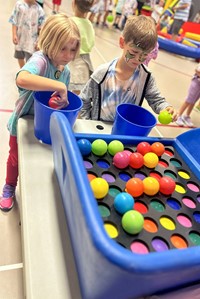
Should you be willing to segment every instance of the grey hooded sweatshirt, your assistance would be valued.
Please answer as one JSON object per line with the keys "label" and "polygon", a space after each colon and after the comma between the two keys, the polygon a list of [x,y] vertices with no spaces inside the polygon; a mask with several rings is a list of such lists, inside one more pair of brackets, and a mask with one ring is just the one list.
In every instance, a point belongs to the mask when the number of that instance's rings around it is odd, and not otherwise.
{"label": "grey hooded sweatshirt", "polygon": [[[82,107],[80,115],[82,119],[103,120],[107,121],[101,117],[102,96],[104,88],[105,80],[109,67],[113,62],[114,61],[104,64],[100,65],[94,72],[85,86],[82,90],[80,96],[83,102],[83,107]],[[130,103],[142,106],[143,100],[146,99],[149,105],[155,113],[159,114],[161,110],[162,110],[171,105],[167,103],[164,97],[162,97],[156,85],[155,80],[152,74],[147,67],[142,64],[139,67],[139,81],[137,91],[136,99],[131,99]],[[122,101],[123,104],[123,98]]]}

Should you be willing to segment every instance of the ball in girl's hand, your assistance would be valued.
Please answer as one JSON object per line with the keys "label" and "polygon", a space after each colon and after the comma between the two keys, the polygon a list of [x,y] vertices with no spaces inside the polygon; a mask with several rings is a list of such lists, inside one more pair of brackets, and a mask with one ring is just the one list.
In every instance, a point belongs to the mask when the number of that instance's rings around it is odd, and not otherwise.
{"label": "ball in girl's hand", "polygon": [[60,97],[58,96],[53,96],[49,99],[48,103],[49,107],[50,107],[54,109],[58,109],[59,107],[58,103],[56,102],[60,100]]}

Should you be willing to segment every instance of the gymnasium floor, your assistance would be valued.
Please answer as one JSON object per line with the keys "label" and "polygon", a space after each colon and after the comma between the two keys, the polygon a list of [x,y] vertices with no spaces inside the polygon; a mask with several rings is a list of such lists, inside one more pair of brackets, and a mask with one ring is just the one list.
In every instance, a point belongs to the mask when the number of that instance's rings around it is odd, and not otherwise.
{"label": "gymnasium floor", "polygon": [[[0,36],[1,44],[0,59],[1,63],[0,74],[0,87],[1,91],[0,104],[0,138],[1,142],[0,159],[1,163],[0,172],[0,185],[2,189],[5,178],[6,161],[8,152],[8,139],[9,135],[6,126],[8,119],[10,116],[18,95],[17,89],[15,83],[15,76],[18,70],[17,62],[13,57],[14,47],[12,43],[11,32],[11,25],[7,22],[16,0],[9,1],[0,1],[1,21],[1,27]],[[16,203],[13,209],[8,214],[0,212],[0,245],[1,249],[0,260],[0,299],[23,299],[23,266],[21,240],[19,223],[20,219],[18,206]],[[194,60],[170,54],[160,50],[157,60],[151,62],[149,66],[156,78],[158,87],[162,93],[167,99],[177,110],[182,103],[186,95],[196,64]],[[91,55],[94,66],[95,67],[102,63],[106,62],[119,55],[121,52],[118,46],[118,38],[121,32],[108,28],[95,27],[96,35],[96,43]],[[160,137],[168,137],[173,138],[190,129],[178,127],[174,124],[167,126],[157,126],[156,130]],[[62,1],[61,11],[71,15],[71,1],[67,0]],[[196,127],[200,126],[200,116],[199,112],[193,111],[192,116],[193,121]],[[46,1],[45,6],[46,15],[51,14],[51,1]]]}

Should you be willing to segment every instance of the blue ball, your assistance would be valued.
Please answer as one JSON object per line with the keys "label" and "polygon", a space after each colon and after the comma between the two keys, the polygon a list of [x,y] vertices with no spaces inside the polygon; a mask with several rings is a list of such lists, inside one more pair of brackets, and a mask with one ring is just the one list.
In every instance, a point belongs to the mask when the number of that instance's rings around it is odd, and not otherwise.
{"label": "blue ball", "polygon": [[114,202],[114,207],[118,213],[123,214],[130,210],[133,210],[134,204],[134,199],[130,194],[125,192],[121,192],[115,197]]}
{"label": "blue ball", "polygon": [[79,148],[82,155],[85,156],[90,154],[91,152],[92,146],[89,140],[85,139],[79,139],[77,142]]}

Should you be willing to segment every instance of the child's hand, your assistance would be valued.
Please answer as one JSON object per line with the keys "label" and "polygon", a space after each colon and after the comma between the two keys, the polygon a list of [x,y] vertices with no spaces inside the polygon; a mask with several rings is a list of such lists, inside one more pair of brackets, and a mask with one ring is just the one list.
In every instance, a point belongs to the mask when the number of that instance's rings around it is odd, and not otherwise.
{"label": "child's hand", "polygon": [[169,112],[167,113],[170,113],[172,116],[172,120],[173,122],[177,120],[178,116],[178,114],[176,110],[171,106],[168,106],[168,108],[167,106],[165,110]]}
{"label": "child's hand", "polygon": [[66,93],[64,92],[56,92],[58,91],[54,92],[51,96],[51,97],[56,96],[58,96],[58,100],[56,102],[58,108],[56,109],[61,109],[67,107],[69,104],[68,100],[67,91]]}
{"label": "child's hand", "polygon": [[16,45],[18,44],[18,38],[15,34],[13,37],[13,44]]}

